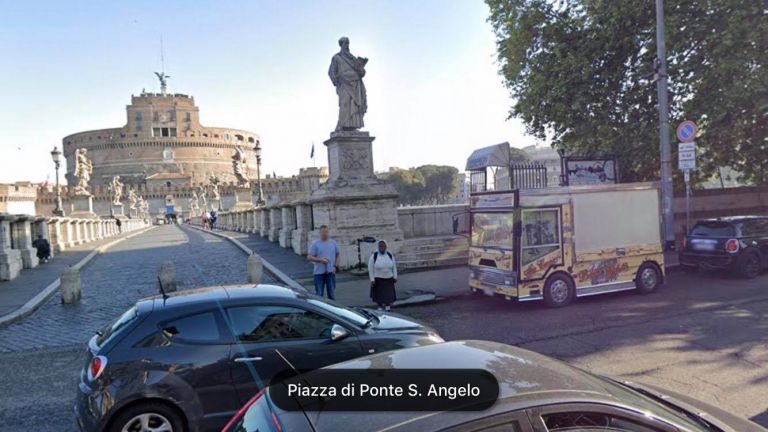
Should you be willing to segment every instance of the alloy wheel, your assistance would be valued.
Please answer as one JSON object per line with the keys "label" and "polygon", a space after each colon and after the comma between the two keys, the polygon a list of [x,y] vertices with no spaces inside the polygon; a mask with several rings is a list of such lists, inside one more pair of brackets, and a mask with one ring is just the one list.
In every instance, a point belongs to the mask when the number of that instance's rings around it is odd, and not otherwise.
{"label": "alloy wheel", "polygon": [[121,432],[174,432],[172,425],[166,417],[156,413],[143,413],[134,417],[125,424],[121,430]]}

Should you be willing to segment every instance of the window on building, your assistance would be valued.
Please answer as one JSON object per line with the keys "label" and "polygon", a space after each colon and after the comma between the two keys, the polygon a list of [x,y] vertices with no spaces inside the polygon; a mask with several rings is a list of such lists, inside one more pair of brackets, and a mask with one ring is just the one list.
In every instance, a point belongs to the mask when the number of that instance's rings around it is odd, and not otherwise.
{"label": "window on building", "polygon": [[159,112],[154,112],[153,115],[153,121],[156,122],[160,121],[160,116]]}
{"label": "window on building", "polygon": [[153,137],[161,137],[162,135],[161,128],[153,128]]}
{"label": "window on building", "polygon": [[143,116],[141,111],[137,111],[136,113],[135,111],[135,121],[139,122],[143,121]]}
{"label": "window on building", "polygon": [[174,137],[178,136],[177,135],[177,128],[169,128],[169,136]]}
{"label": "window on building", "polygon": [[168,117],[169,121],[175,121],[176,118],[175,111],[168,111]]}
{"label": "window on building", "polygon": [[191,120],[191,113],[189,112],[185,112],[184,119],[186,122],[190,122]]}

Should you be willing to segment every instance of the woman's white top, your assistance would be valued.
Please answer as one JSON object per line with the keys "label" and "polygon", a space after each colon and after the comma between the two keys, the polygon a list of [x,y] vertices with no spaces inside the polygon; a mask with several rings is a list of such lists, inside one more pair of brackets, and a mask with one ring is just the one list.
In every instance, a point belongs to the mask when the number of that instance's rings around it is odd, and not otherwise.
{"label": "woman's white top", "polygon": [[373,281],[377,278],[397,278],[397,270],[394,255],[390,258],[389,254],[379,252],[374,264],[374,254],[371,254],[368,264],[369,276],[371,281]]}

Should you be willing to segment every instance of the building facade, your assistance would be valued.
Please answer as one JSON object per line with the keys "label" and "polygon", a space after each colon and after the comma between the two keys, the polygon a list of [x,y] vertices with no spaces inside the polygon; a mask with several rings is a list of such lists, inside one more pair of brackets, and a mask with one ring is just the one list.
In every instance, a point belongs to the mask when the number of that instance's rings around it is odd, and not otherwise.
{"label": "building facade", "polygon": [[182,94],[150,93],[143,92],[138,96],[131,96],[131,104],[127,106],[127,119],[125,127],[102,129],[77,133],[64,137],[62,141],[63,151],[66,158],[66,177],[69,184],[75,184],[75,150],[82,148],[87,149],[87,157],[93,162],[92,187],[108,185],[113,176],[119,175],[124,183],[131,186],[144,185],[148,183],[172,186],[194,186],[208,183],[211,176],[216,176],[225,184],[235,181],[231,157],[237,147],[242,146],[248,156],[247,167],[249,177],[256,179],[256,161],[252,150],[261,143],[256,133],[244,130],[201,126],[199,112],[193,97]]}

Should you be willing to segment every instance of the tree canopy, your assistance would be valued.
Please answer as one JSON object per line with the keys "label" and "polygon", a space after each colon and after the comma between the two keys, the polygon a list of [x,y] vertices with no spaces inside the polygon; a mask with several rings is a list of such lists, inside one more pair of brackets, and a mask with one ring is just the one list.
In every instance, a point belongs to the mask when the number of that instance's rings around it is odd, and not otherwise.
{"label": "tree canopy", "polygon": [[388,181],[393,184],[400,195],[399,199],[401,204],[417,205],[426,204],[443,204],[455,197],[458,191],[458,170],[453,166],[425,165],[405,170],[398,170],[389,175]]}
{"label": "tree canopy", "polygon": [[[509,116],[522,119],[529,133],[572,155],[614,155],[618,157],[623,180],[657,180],[659,164],[658,113],[655,81],[649,75],[653,74],[656,54],[655,9],[653,0],[486,0],[491,12],[489,18],[497,37],[497,50],[501,74],[514,99]],[[686,118],[699,123],[699,178],[709,177],[718,166],[729,166],[742,173],[744,182],[768,183],[768,13],[762,0],[665,0],[665,5],[670,107],[670,128],[673,156],[676,160],[675,125]]]}

